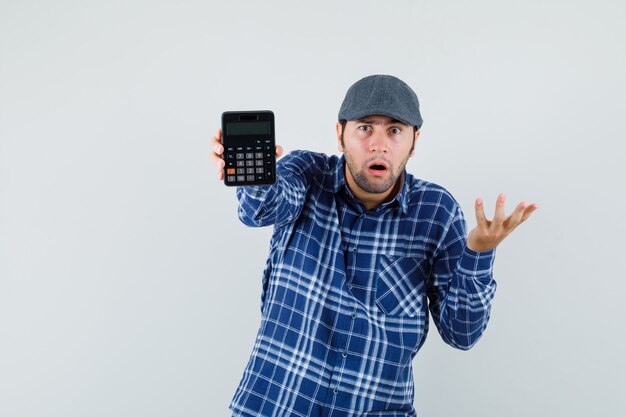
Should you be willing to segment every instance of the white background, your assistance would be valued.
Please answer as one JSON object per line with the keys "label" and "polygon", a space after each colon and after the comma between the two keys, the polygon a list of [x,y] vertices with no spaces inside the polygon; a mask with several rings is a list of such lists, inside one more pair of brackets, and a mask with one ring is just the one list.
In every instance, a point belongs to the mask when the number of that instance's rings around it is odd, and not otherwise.
{"label": "white background", "polygon": [[475,348],[467,352],[452,350],[434,330],[415,361],[416,407],[420,416],[560,416],[625,415],[622,397],[626,352],[623,260],[625,227],[624,164],[626,75],[625,38],[626,4],[622,1],[313,1],[63,1],[0,0],[0,417],[167,416],[229,416],[227,408],[249,356],[260,317],[260,281],[271,229],[248,229],[237,221],[234,190],[216,181],[207,146],[224,110],[271,109],[276,113],[278,142],[286,148],[336,153],[334,126],[339,106],[348,86],[363,76],[376,73],[394,74],[409,83],[419,95],[425,120],[416,151],[407,168],[417,176],[447,187],[461,203],[471,228],[474,224],[473,199],[482,195],[491,213],[498,192],[507,193],[509,211],[518,201],[538,202],[540,209],[498,248],[495,271],[498,288],[489,328]]}

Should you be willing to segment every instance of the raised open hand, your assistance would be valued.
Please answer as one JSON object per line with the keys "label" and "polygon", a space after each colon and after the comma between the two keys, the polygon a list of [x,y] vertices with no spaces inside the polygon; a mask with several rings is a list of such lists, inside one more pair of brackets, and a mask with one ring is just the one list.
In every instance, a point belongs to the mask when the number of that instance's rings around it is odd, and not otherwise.
{"label": "raised open hand", "polygon": [[513,212],[506,218],[504,210],[505,198],[504,194],[500,194],[497,200],[495,214],[493,220],[488,220],[485,215],[482,198],[477,198],[475,204],[475,209],[477,222],[477,226],[470,231],[467,244],[469,248],[477,252],[487,251],[493,249],[520,224],[526,220],[538,207],[537,203],[528,204],[524,202],[519,203]]}

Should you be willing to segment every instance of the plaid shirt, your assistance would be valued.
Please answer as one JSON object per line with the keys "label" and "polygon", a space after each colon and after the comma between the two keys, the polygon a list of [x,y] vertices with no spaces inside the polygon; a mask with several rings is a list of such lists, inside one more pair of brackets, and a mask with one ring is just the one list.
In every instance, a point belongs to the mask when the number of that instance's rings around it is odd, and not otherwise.
{"label": "plaid shirt", "polygon": [[250,226],[274,225],[270,252],[262,280],[261,323],[251,357],[230,407],[234,416],[325,416],[415,416],[412,359],[423,344],[428,330],[428,308],[444,342],[460,349],[470,349],[486,329],[496,285],[492,277],[493,251],[477,253],[467,248],[465,222],[459,205],[444,188],[403,173],[404,186],[392,201],[368,211],[351,194],[345,183],[343,158],[296,150],[278,162],[277,181],[273,186],[239,187],[237,191],[240,220]]}

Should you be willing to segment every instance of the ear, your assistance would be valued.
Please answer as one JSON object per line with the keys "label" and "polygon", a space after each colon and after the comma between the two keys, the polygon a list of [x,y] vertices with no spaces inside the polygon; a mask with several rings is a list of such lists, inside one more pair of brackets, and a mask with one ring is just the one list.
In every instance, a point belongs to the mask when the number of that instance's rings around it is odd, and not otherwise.
{"label": "ear", "polygon": [[412,157],[415,153],[415,145],[419,136],[420,136],[420,130],[417,130],[415,133],[415,135],[413,145],[411,150],[410,157]]}
{"label": "ear", "polygon": [[341,136],[342,126],[340,122],[337,122],[336,125],[336,130],[338,145],[338,149],[341,153],[342,152],[344,151],[342,143]]}

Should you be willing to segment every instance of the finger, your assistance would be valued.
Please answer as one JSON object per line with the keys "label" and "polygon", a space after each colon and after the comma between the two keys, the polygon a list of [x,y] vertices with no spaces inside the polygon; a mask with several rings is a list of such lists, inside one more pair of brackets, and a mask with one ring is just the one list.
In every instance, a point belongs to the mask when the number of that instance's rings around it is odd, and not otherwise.
{"label": "finger", "polygon": [[224,171],[222,170],[218,170],[217,175],[217,179],[221,181],[223,181],[224,177]]}
{"label": "finger", "polygon": [[211,163],[214,167],[220,171],[224,171],[223,170],[225,166],[225,163],[223,159],[219,157],[214,154],[212,154],[209,158]]}
{"label": "finger", "polygon": [[219,144],[220,143],[213,142],[213,145],[211,151],[212,151],[209,155],[209,159],[211,163],[211,164],[220,169],[224,168],[225,164],[225,163],[221,155],[222,155],[224,150],[223,145]]}
{"label": "finger", "polygon": [[478,228],[483,228],[487,227],[487,222],[484,210],[484,206],[483,201],[480,197],[475,200],[475,211],[477,223]]}
{"label": "finger", "polygon": [[521,223],[521,220],[525,210],[528,205],[524,202],[520,202],[517,206],[513,212],[506,219],[503,224],[507,232],[507,233],[511,231]]}
{"label": "finger", "polygon": [[214,145],[212,151],[213,149],[214,154],[221,156],[223,154],[224,150],[224,148],[222,144],[217,142]]}
{"label": "finger", "polygon": [[520,220],[520,223],[524,222],[525,220],[529,218],[532,213],[537,209],[538,209],[538,205],[534,203],[525,208],[525,209]]}
{"label": "finger", "polygon": [[222,133],[221,129],[218,129],[215,136],[212,138],[211,143],[211,148],[213,152],[219,155],[223,155],[224,148],[221,142],[222,142]]}
{"label": "finger", "polygon": [[493,223],[500,225],[502,225],[505,219],[505,214],[504,210],[505,202],[505,195],[503,194],[499,194],[496,203],[495,216],[494,214]]}
{"label": "finger", "polygon": [[211,139],[210,143],[212,148],[217,144],[221,144],[222,140],[222,132],[220,128],[216,133]]}
{"label": "finger", "polygon": [[216,141],[214,136],[211,142],[210,147],[210,155],[209,155],[212,162],[215,160],[220,160],[222,159],[222,155],[224,151],[224,146],[220,143]]}
{"label": "finger", "polygon": [[283,152],[283,150],[282,146],[278,145],[276,145],[276,157],[279,158],[282,156]]}

